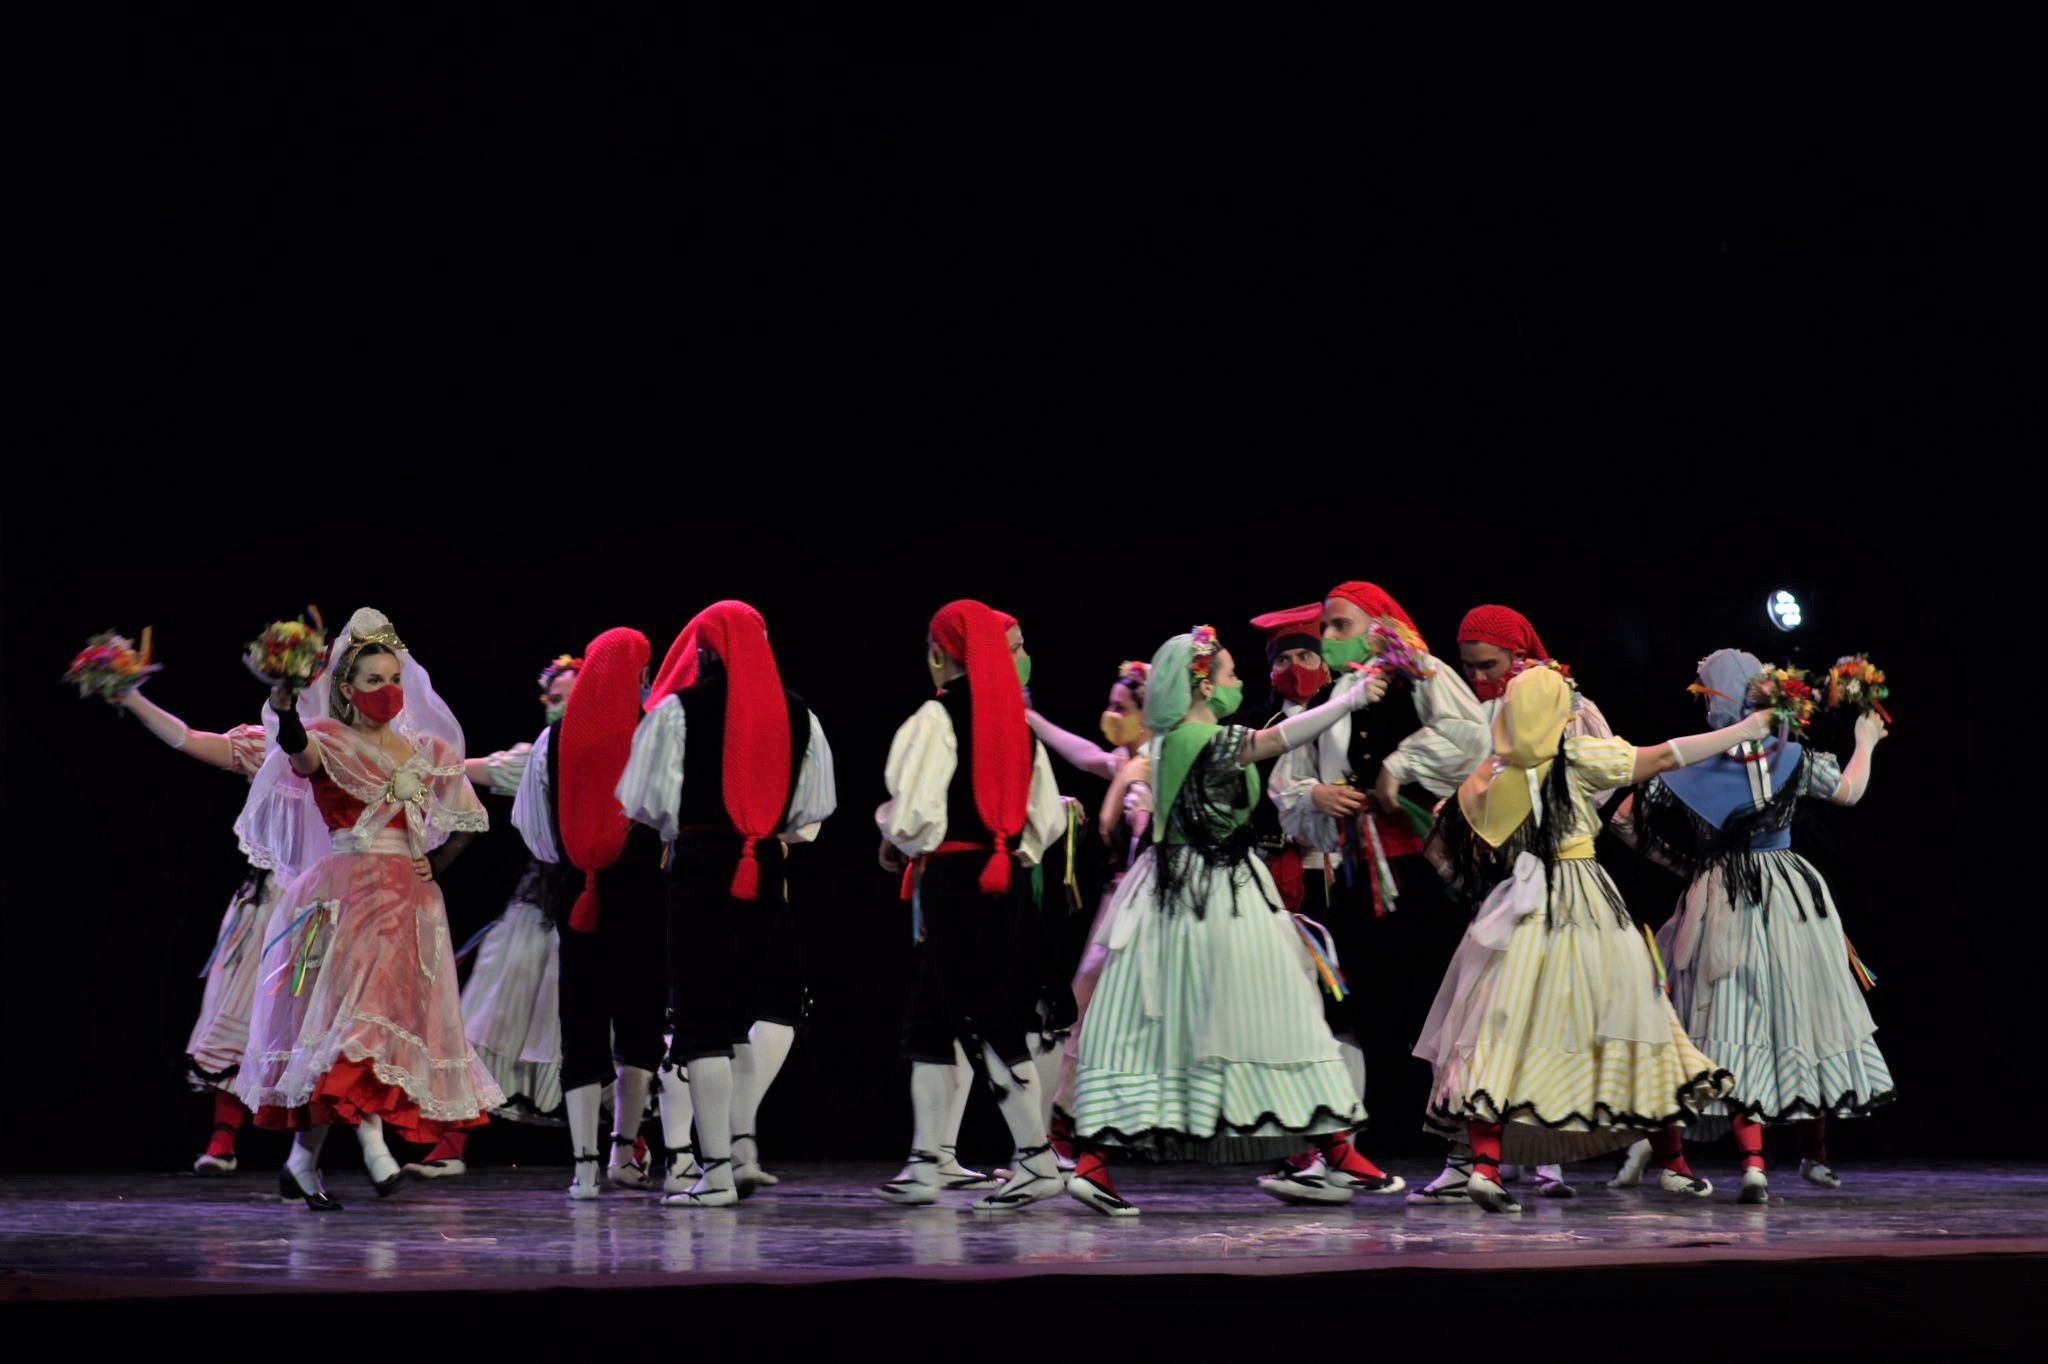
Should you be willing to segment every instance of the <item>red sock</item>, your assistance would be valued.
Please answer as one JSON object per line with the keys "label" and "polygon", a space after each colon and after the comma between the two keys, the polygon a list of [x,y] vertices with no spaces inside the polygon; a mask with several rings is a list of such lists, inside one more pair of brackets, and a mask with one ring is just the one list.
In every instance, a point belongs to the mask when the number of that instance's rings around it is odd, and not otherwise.
{"label": "red sock", "polygon": [[1075,1177],[1084,1179],[1114,1194],[1114,1185],[1110,1176],[1106,1154],[1102,1148],[1093,1144],[1077,1140],[1075,1144],[1076,1158]]}
{"label": "red sock", "polygon": [[1670,1126],[1650,1135],[1654,1163],[1681,1176],[1692,1177],[1692,1173],[1686,1160],[1680,1128]]}
{"label": "red sock", "polygon": [[1356,1150],[1349,1140],[1351,1133],[1337,1133],[1317,1140],[1318,1149],[1329,1168],[1357,1177],[1378,1180],[1386,1178],[1382,1170]]}
{"label": "red sock", "polygon": [[232,1093],[225,1090],[216,1090],[213,1108],[215,1128],[205,1154],[221,1158],[232,1157],[235,1153],[236,1135],[249,1114],[248,1108]]}
{"label": "red sock", "polygon": [[1497,1183],[1500,1181],[1500,1160],[1503,1129],[1501,1124],[1473,1120],[1468,1122],[1468,1141],[1472,1149],[1474,1172]]}
{"label": "red sock", "polygon": [[1803,1158],[1818,1163],[1827,1163],[1825,1144],[1826,1120],[1824,1115],[1810,1120],[1802,1120],[1797,1125],[1800,1136]]}
{"label": "red sock", "polygon": [[426,1160],[459,1160],[463,1158],[469,1133],[467,1129],[444,1130]]}
{"label": "red sock", "polygon": [[1732,1131],[1736,1146],[1742,1157],[1742,1166],[1745,1170],[1752,1169],[1762,1170],[1766,1167],[1763,1152],[1763,1127],[1745,1115],[1738,1113],[1732,1116]]}
{"label": "red sock", "polygon": [[1057,1156],[1062,1159],[1072,1161],[1077,1159],[1072,1118],[1063,1111],[1055,1109],[1048,1136]]}

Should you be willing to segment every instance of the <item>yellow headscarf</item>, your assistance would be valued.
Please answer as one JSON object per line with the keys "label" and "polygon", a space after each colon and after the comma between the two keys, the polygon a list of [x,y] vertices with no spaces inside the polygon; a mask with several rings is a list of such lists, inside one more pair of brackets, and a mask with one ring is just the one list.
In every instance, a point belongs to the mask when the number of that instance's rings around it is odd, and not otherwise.
{"label": "yellow headscarf", "polygon": [[1510,681],[1493,721],[1495,763],[1485,764],[1461,785],[1457,800],[1473,830],[1491,846],[1499,847],[1529,817],[1540,799],[1539,793],[1557,755],[1560,739],[1572,713],[1571,686],[1553,669],[1532,667]]}

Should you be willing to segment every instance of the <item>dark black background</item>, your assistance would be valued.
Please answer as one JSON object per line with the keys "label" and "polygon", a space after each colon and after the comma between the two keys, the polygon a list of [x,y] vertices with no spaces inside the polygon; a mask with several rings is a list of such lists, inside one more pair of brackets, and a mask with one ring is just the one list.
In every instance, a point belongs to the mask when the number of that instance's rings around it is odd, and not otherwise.
{"label": "dark black background", "polygon": [[[1818,811],[1804,837],[1883,984],[1873,1001],[1905,1103],[1839,1138],[1841,1155],[2011,1150],[2005,1116],[2037,1117],[2027,766],[2039,494],[2032,427],[1993,420],[2002,393],[2039,370],[2036,96],[2016,79],[2039,25],[1712,19],[1386,21],[1193,6],[843,6],[763,3],[269,13],[215,6],[76,9],[37,34],[23,142],[22,284],[11,375],[23,438],[4,510],[4,699],[12,1022],[24,1122],[0,1126],[5,1165],[179,1165],[205,1128],[178,1075],[202,960],[239,867],[228,829],[241,789],[54,685],[89,632],[154,624],[167,667],[150,694],[201,728],[254,718],[259,697],[235,656],[262,622],[316,600],[334,621],[366,601],[389,611],[483,751],[532,736],[539,664],[617,623],[665,641],[706,601],[743,595],[768,615],[787,680],[812,700],[839,752],[842,808],[811,859],[806,946],[816,1012],[762,1118],[775,1157],[896,1153],[907,1122],[892,1014],[905,931],[868,828],[889,732],[922,699],[922,622],[946,598],[975,594],[1024,618],[1046,712],[1088,732],[1113,664],[1202,619],[1250,656],[1248,617],[1361,575],[1389,586],[1444,653],[1465,608],[1492,599],[1525,609],[1626,736],[1650,741],[1692,727],[1691,663],[1725,642],[1814,664],[1867,648],[1897,677],[1900,723],[1862,808]],[[458,939],[496,914],[521,858],[503,826],[446,877]],[[1419,1150],[1420,1065],[1374,1081],[1375,1150]],[[1762,595],[1782,584],[1808,600],[1810,627],[1791,641],[1768,630]],[[1602,855],[1652,919],[1674,890],[1615,850]],[[476,1154],[555,1158],[552,1140],[490,1133]]]}

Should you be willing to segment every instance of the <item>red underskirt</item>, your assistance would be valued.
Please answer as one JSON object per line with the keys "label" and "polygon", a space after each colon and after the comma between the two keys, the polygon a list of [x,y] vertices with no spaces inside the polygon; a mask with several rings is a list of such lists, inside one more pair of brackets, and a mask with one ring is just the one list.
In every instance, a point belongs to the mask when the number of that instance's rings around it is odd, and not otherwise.
{"label": "red underskirt", "polygon": [[296,1108],[266,1106],[253,1111],[253,1123],[263,1129],[296,1131],[327,1124],[359,1125],[364,1117],[379,1116],[390,1133],[403,1141],[434,1144],[444,1132],[480,1127],[488,1124],[488,1115],[456,1120],[434,1120],[423,1117],[416,1102],[401,1088],[378,1080],[371,1061],[352,1061],[343,1056],[321,1079],[306,1105]]}

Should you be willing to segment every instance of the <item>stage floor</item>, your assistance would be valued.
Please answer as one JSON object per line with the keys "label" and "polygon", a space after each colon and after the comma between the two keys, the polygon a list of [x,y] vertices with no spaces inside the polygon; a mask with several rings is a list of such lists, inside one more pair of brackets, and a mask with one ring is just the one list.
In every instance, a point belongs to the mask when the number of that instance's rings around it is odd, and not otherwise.
{"label": "stage floor", "polygon": [[1604,1188],[1604,1169],[1579,1172],[1580,1198],[1538,1201],[1523,1186],[1524,1214],[1490,1217],[1473,1208],[1411,1208],[1399,1196],[1310,1209],[1281,1205],[1254,1191],[1252,1169],[1181,1166],[1132,1168],[1123,1190],[1145,1210],[1137,1219],[1107,1220],[1065,1197],[1007,1216],[973,1215],[965,1193],[923,1210],[885,1206],[867,1191],[894,1171],[878,1166],[798,1165],[779,1169],[785,1183],[730,1210],[663,1209],[652,1196],[612,1191],[593,1203],[566,1200],[567,1167],[484,1170],[437,1183],[413,1182],[390,1200],[376,1200],[358,1171],[338,1172],[329,1183],[348,1211],[323,1216],[277,1199],[274,1171],[207,1180],[187,1175],[16,1176],[0,1179],[0,1279],[11,1302],[377,1290],[442,1292],[841,1282],[860,1279],[998,1280],[1050,1274],[1263,1276],[1390,1269],[1487,1272],[1665,1264],[2034,1255],[2048,1251],[2048,1165],[1850,1166],[1843,1190],[1822,1191],[1781,1170],[1770,1207],[1739,1207],[1729,1171],[1701,1169],[1719,1184],[1711,1200]]}

